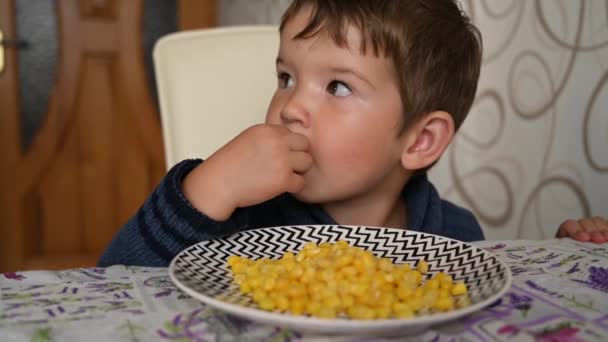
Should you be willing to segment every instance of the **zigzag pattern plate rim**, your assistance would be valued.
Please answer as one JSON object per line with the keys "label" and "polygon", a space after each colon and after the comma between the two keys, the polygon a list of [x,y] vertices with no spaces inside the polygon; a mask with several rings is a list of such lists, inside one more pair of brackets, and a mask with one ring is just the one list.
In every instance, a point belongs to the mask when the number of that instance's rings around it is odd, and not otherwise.
{"label": "zigzag pattern plate rim", "polygon": [[[292,225],[270,227],[247,230],[222,238],[202,241],[187,248],[174,257],[169,267],[169,277],[177,287],[191,296],[216,309],[247,319],[273,325],[290,327],[296,330],[332,333],[358,334],[365,333],[385,332],[397,329],[418,328],[453,320],[473,313],[491,304],[503,296],[511,286],[512,276],[509,267],[491,252],[467,243],[441,236],[402,229],[366,226],[334,225]],[[393,248],[393,256],[403,256],[409,253],[418,252],[418,257],[425,255],[434,259],[428,260],[432,270],[444,270],[445,265],[455,264],[467,281],[473,281],[468,286],[481,293],[481,300],[473,301],[470,306],[445,313],[440,313],[405,319],[391,319],[361,320],[341,318],[327,319],[265,311],[254,307],[249,307],[224,301],[211,295],[223,294],[234,297],[235,285],[226,284],[227,278],[230,274],[225,264],[225,259],[232,253],[259,257],[288,250],[297,250],[296,246],[310,240],[325,241],[333,241],[342,238],[352,243],[359,236],[365,236],[363,247],[371,247],[375,254]],[[450,254],[466,252],[463,262],[449,260]],[[186,270],[184,265],[193,265],[198,261],[195,272]],[[205,259],[204,253],[214,256],[221,256],[221,260]],[[187,271],[208,282],[188,278]],[[197,290],[198,283],[208,286],[201,291]],[[297,241],[280,241],[286,236]],[[205,270],[215,272],[220,274],[201,273]],[[384,246],[378,247],[378,241],[384,241]],[[398,243],[409,243],[412,245],[398,245]],[[270,247],[276,250],[265,251]],[[241,300],[247,302],[247,296]],[[392,236],[392,241],[385,241]],[[443,267],[436,266],[439,262]]]}

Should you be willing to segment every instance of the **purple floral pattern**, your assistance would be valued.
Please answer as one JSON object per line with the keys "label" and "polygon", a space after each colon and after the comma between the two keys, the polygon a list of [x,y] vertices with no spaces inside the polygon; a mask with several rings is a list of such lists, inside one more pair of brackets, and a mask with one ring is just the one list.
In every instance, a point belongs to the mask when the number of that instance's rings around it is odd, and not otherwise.
{"label": "purple floral pattern", "polygon": [[526,334],[532,337],[537,341],[542,342],[584,342],[585,340],[578,337],[577,336],[581,329],[575,326],[571,323],[564,323],[554,327],[550,327],[542,329],[538,332],[526,329],[520,329],[519,327],[512,325],[503,325],[497,332],[499,336],[517,339],[517,336],[521,334]]}
{"label": "purple floral pattern", "polygon": [[568,323],[560,325],[556,328],[552,329],[547,329],[535,334],[534,335],[537,341],[544,342],[585,342],[584,339],[577,338],[577,334],[580,332],[580,328],[572,326],[574,325]]}
{"label": "purple floral pattern", "polygon": [[[200,308],[185,314],[177,314],[172,320],[165,323],[163,328],[157,330],[157,335],[163,339],[174,341],[186,341],[199,342],[216,340],[212,337],[220,335],[230,340],[241,340],[253,338],[251,332],[247,331],[247,327],[250,323],[242,321],[236,321],[227,315]],[[264,331],[258,331],[257,335],[255,339],[272,342],[289,342],[300,337],[300,334],[287,329],[275,328],[271,328]]]}
{"label": "purple floral pattern", "polygon": [[60,321],[74,321],[99,317],[111,312],[121,312],[135,315],[145,313],[142,309],[143,304],[138,300],[132,283],[91,283],[87,284],[68,282],[60,284],[29,285],[3,290],[0,296],[1,304],[0,325],[4,321],[20,324],[49,323]]}
{"label": "purple floral pattern", "polygon": [[484,248],[485,249],[489,251],[494,251],[505,248],[506,246],[506,244],[502,243],[500,243],[493,246]]}
{"label": "purple floral pattern", "polygon": [[175,316],[172,321],[166,323],[163,329],[157,330],[158,335],[164,339],[185,341],[206,341],[207,330],[205,322],[206,315],[204,313],[203,309],[199,309],[184,315],[180,313]]}
{"label": "purple floral pattern", "polygon": [[579,264],[581,264],[577,262],[577,263],[574,264],[570,269],[566,271],[566,273],[570,274],[580,271]]}
{"label": "purple floral pattern", "polygon": [[593,289],[601,291],[608,294],[608,268],[603,267],[591,266],[589,269],[589,275],[587,280],[583,280],[573,279],[573,281],[584,284]]}
{"label": "purple floral pattern", "polygon": [[530,310],[533,299],[531,297],[523,295],[519,295],[515,293],[508,293],[507,296],[508,297],[510,301],[510,305],[515,309],[521,312],[522,316],[526,317],[528,311]]}
{"label": "purple floral pattern", "polygon": [[2,274],[7,279],[15,280],[20,281],[26,279],[26,278],[24,275],[16,273],[17,272],[7,272]]}

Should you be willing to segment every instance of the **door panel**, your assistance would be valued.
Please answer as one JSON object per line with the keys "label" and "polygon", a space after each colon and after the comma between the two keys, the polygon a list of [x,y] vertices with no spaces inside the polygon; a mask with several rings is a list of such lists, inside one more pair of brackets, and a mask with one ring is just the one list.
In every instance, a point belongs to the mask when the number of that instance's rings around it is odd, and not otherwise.
{"label": "door panel", "polygon": [[[0,146],[2,146],[2,154],[0,172],[0,234],[1,240],[0,256],[1,270],[9,270],[8,266],[19,265],[25,250],[23,240],[26,216],[18,213],[26,202],[24,197],[16,198],[16,167],[21,159],[21,130],[19,118],[17,68],[16,69],[17,55],[16,50],[4,46],[0,46],[0,52],[3,56],[3,69],[0,75]],[[3,42],[16,36],[15,27],[15,6],[14,1],[0,0],[0,28],[3,34]],[[29,218],[28,223],[34,219]]]}
{"label": "door panel", "polygon": [[[32,1],[0,0],[0,24],[4,37],[17,37],[15,15],[17,7],[22,11],[46,1],[47,15],[54,15],[56,51],[46,48],[47,57],[41,60],[53,70],[40,71],[37,81],[50,77],[45,94],[34,90],[37,83],[19,81],[19,67],[29,72],[37,68],[25,58],[18,64],[19,49],[5,49],[4,60],[6,67],[0,76],[0,143],[3,149],[0,170],[0,272],[35,268],[52,269],[94,265],[100,254],[116,231],[135,213],[165,172],[160,125],[149,75],[150,65],[146,69],[143,32],[144,0],[114,1],[84,0]],[[20,99],[34,101],[33,106],[19,105]],[[36,132],[22,140],[22,126],[29,132]],[[29,45],[29,49],[39,49],[39,45]],[[28,111],[25,120],[23,109]]]}
{"label": "door panel", "polygon": [[[159,118],[156,105],[150,54],[153,42],[172,27],[198,28],[212,26],[215,15],[215,2],[211,0],[180,0],[177,4],[160,0],[36,0],[0,0],[0,28],[5,39],[28,38],[27,50],[12,48],[4,49],[4,69],[0,74],[0,144],[2,151],[0,170],[0,272],[28,269],[59,269],[94,265],[100,254],[118,229],[133,215],[164,174],[164,157]],[[176,13],[189,13],[184,24],[176,18]]]}

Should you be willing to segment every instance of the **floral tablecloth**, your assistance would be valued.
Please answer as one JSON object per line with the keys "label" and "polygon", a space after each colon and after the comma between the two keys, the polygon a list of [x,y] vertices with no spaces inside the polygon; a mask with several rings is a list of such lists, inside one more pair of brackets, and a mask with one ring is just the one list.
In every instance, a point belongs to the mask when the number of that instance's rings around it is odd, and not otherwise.
{"label": "floral tablecloth", "polygon": [[[179,291],[171,282],[165,268],[150,268],[114,266],[109,268],[92,268],[57,271],[34,271],[0,274],[0,341],[235,341],[361,341],[362,338],[303,335],[293,331],[242,321],[209,308]],[[493,252],[510,265],[514,278],[513,286],[503,298],[488,308],[458,321],[434,327],[420,335],[388,339],[365,339],[377,341],[499,341],[506,340],[529,341],[608,341],[608,245],[599,245],[563,239],[539,241],[488,241],[476,244]]]}

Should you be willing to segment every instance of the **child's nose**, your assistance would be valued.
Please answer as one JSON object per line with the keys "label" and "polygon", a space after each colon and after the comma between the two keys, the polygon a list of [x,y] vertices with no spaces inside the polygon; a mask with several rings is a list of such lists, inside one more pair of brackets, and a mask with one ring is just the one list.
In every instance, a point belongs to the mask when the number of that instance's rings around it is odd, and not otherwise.
{"label": "child's nose", "polygon": [[294,93],[287,101],[281,110],[280,115],[281,123],[290,129],[299,127],[303,128],[310,128],[310,113],[309,111]]}

